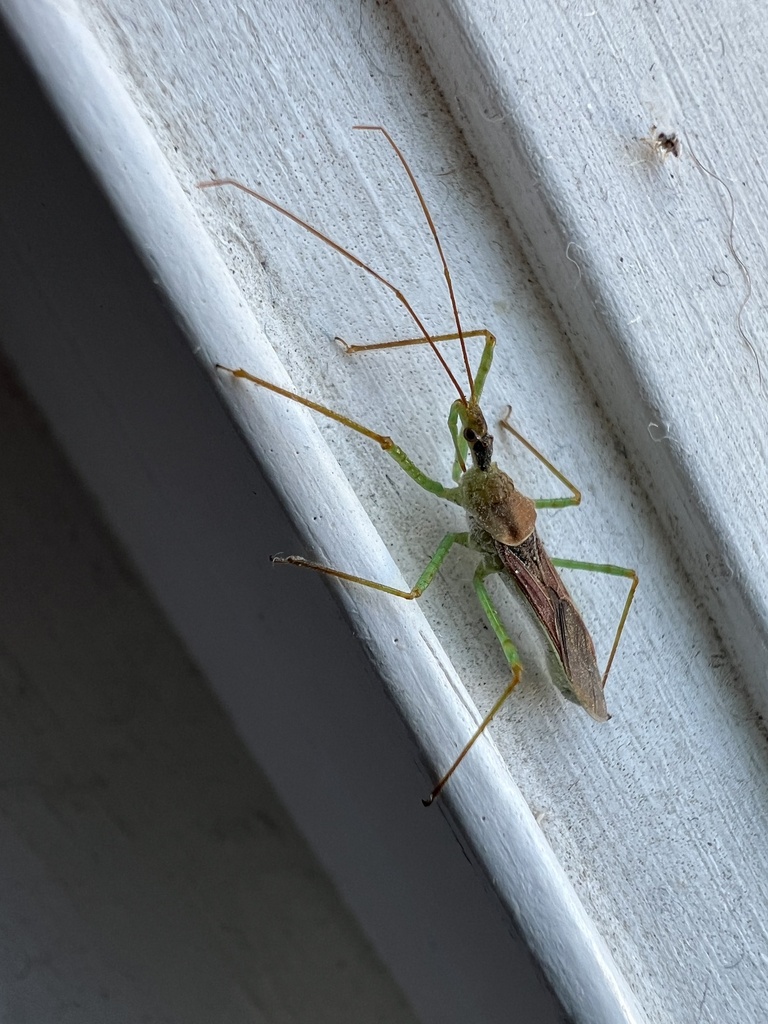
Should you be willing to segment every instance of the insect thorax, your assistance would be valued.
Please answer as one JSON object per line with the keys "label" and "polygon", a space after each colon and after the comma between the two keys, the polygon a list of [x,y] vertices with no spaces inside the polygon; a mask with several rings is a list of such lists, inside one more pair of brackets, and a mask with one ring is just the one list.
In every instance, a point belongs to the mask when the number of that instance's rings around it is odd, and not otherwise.
{"label": "insect thorax", "polygon": [[461,503],[467,513],[473,533],[479,530],[486,533],[495,541],[512,546],[518,545],[534,532],[536,517],[536,510],[534,502],[519,492],[509,476],[492,463],[486,471],[471,466],[462,477],[458,485],[461,495]]}

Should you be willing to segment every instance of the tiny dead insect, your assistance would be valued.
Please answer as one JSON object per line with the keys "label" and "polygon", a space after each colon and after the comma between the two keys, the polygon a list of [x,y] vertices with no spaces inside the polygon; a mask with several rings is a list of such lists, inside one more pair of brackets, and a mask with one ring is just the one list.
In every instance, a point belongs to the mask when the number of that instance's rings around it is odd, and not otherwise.
{"label": "tiny dead insect", "polygon": [[[392,439],[318,403],[259,378],[243,368],[216,367],[326,416],[374,441],[423,489],[464,509],[470,529],[446,534],[412,589],[406,591],[296,556],[274,557],[273,561],[305,568],[407,600],[417,599],[434,579],[450,550],[457,544],[476,552],[480,559],[472,580],[476,595],[503,652],[511,672],[511,680],[424,803],[431,804],[519,682],[523,667],[516,647],[506,630],[485,584],[488,577],[498,574],[524,596],[539,622],[548,642],[553,680],[566,698],[582,706],[597,722],[609,719],[603,692],[638,583],[636,571],[616,566],[548,557],[536,531],[537,509],[579,505],[581,494],[506,418],[500,423],[557,477],[570,492],[569,496],[533,500],[517,490],[511,478],[493,462],[493,439],[479,404],[493,358],[495,338],[488,330],[463,330],[446,258],[426,202],[407,162],[388,132],[380,126],[356,126],[357,130],[379,132],[385,137],[407,174],[427,222],[444,271],[456,332],[437,336],[430,335],[415,310],[395,286],[346,249],[285,208],[232,178],[200,182],[200,189],[230,185],[263,202],[321,240],[394,293],[418,328],[419,337],[363,346],[345,346],[350,353],[428,344],[458,394],[449,411],[448,425],[453,445],[453,487],[428,477]],[[557,568],[579,569],[627,578],[631,583],[604,672],[598,669],[593,641],[559,574]],[[454,341],[460,345],[466,388],[462,385],[439,349],[439,344]],[[466,341],[471,338],[485,339],[476,373],[471,368]]]}
{"label": "tiny dead insect", "polygon": [[659,129],[656,125],[652,125],[650,129],[650,137],[641,140],[651,146],[652,149],[661,154],[662,160],[665,160],[667,156],[671,155],[676,158],[680,158],[682,151],[682,141],[676,132],[667,133]]}

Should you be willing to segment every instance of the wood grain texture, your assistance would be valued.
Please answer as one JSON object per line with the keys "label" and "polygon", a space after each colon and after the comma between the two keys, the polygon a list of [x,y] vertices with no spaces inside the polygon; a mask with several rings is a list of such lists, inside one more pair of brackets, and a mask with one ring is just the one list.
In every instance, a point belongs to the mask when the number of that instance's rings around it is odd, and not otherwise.
{"label": "wood grain texture", "polygon": [[[715,25],[698,8],[607,12],[555,5],[401,4],[452,110],[452,117],[396,12],[384,5],[296,5],[279,21],[269,5],[111,3],[78,8],[70,31],[110,75],[97,121],[74,87],[61,101],[136,239],[180,309],[207,366],[218,360],[284,382],[391,435],[431,474],[447,477],[451,452],[444,421],[451,393],[426,351],[344,358],[330,339],[382,340],[412,332],[400,308],[340,257],[243,195],[196,193],[194,182],[212,175],[236,175],[308,219],[395,280],[438,332],[452,328],[441,277],[417,204],[382,140],[350,131],[355,123],[384,123],[408,155],[441,231],[467,327],[488,326],[500,340],[484,403],[490,420],[511,400],[516,423],[585,493],[583,508],[540,517],[550,554],[635,566],[642,582],[608,690],[612,722],[600,727],[565,703],[547,681],[542,652],[527,651],[521,691],[449,786],[444,804],[576,1019],[593,1022],[758,1019],[766,998],[764,895],[767,814],[765,739],[756,713],[765,679],[764,479],[765,407],[754,364],[735,328],[742,286],[726,244],[729,211],[720,194],[686,157],[660,164],[639,140],[653,122],[689,133],[699,157],[729,181],[738,202],[739,250],[750,266],[756,293],[744,316],[754,338],[762,304],[760,131],[753,85],[761,58],[748,7],[735,7]],[[385,465],[378,450],[277,400],[223,380],[217,383],[305,535],[308,555],[397,585],[395,562],[412,582],[455,517]],[[504,681],[504,663],[472,600],[469,557],[458,556],[417,609],[348,588],[341,597],[437,776]],[[583,580],[567,578],[604,659],[623,600],[625,585]],[[533,497],[557,492],[540,468],[504,440],[497,456]],[[79,94],[88,95],[96,76],[83,70]],[[65,53],[51,77],[74,73]]]}

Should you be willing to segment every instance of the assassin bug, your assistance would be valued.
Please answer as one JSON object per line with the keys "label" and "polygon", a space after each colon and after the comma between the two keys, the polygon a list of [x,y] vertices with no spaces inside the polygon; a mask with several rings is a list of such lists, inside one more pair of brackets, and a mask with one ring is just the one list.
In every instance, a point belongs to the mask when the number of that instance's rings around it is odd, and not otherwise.
{"label": "assassin bug", "polygon": [[[493,359],[495,338],[488,330],[463,331],[448,265],[432,217],[410,167],[389,133],[381,126],[355,126],[357,130],[381,132],[405,169],[421,206],[442,263],[457,332],[432,337],[406,298],[394,285],[345,248],[285,208],[234,179],[219,179],[199,183],[200,188],[232,186],[264,203],[321,240],[394,293],[418,328],[418,338],[364,346],[345,345],[349,353],[422,344],[429,345],[459,395],[451,406],[448,421],[454,452],[453,486],[447,486],[427,476],[393,440],[336,411],[258,377],[244,369],[220,366],[216,368],[266,389],[328,417],[374,441],[422,488],[466,510],[469,530],[447,533],[412,589],[406,591],[296,556],[274,557],[273,561],[305,568],[407,600],[417,599],[432,582],[453,545],[459,544],[474,551],[481,557],[472,579],[476,595],[504,653],[511,672],[509,683],[424,803],[430,805],[519,682],[523,668],[517,649],[504,626],[485,584],[487,577],[498,574],[523,595],[540,623],[549,644],[553,681],[568,699],[582,706],[597,722],[609,719],[603,691],[639,580],[634,570],[616,566],[549,557],[536,531],[537,509],[577,506],[582,498],[578,490],[506,420],[501,423],[571,491],[570,497],[534,500],[522,494],[508,475],[493,462],[493,439],[479,403]],[[557,570],[559,568],[580,569],[628,578],[631,583],[605,670],[600,674],[591,637]],[[458,341],[468,386],[464,388],[440,351],[439,343]],[[471,369],[465,340],[475,337],[486,339],[476,374]]]}

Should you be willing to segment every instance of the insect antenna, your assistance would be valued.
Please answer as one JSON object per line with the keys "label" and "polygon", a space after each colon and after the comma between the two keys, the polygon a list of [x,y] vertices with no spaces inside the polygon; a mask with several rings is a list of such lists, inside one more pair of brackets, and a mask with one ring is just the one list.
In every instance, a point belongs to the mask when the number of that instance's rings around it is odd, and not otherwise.
{"label": "insect antenna", "polygon": [[[226,186],[231,186],[260,201],[289,219],[323,242],[367,273],[392,292],[405,309],[416,325],[419,332],[429,344],[459,395],[461,401],[466,405],[467,399],[463,389],[437,345],[420,318],[404,295],[396,286],[351,252],[310,224],[286,208],[235,179],[225,178],[199,182],[196,187],[203,189]],[[463,333],[461,333],[461,342],[472,394],[474,383],[469,367]],[[445,269],[450,288],[458,325],[458,315],[447,265]],[[430,217],[429,221],[434,237],[438,239]],[[429,218],[423,199],[421,199],[423,207]]]}
{"label": "insect antenna", "polygon": [[[400,161],[410,181],[422,209],[441,261],[449,294],[454,318],[461,347],[462,356],[470,390],[470,398],[474,399],[475,386],[473,374],[469,362],[468,353],[455,294],[449,269],[439,236],[425,199],[414,175],[403,154],[387,130],[383,126],[367,125],[356,125],[353,129],[364,131],[377,131],[382,133]],[[440,359],[441,363],[445,364],[435,345],[429,342]]]}

